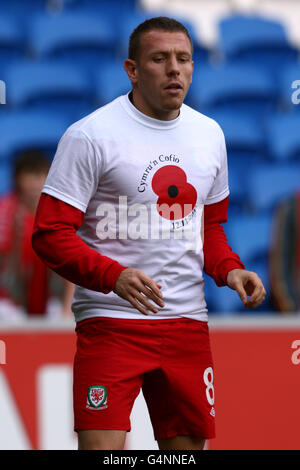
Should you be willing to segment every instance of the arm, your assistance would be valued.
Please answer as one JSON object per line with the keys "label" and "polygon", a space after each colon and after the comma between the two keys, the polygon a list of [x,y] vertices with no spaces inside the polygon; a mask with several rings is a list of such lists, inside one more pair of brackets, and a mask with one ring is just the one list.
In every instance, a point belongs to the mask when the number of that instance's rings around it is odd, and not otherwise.
{"label": "arm", "polygon": [[159,285],[140,270],[122,266],[116,261],[99,253],[95,250],[87,246],[84,242],[76,233],[82,224],[84,217],[84,213],[72,206],[47,194],[42,194],[39,203],[36,215],[32,239],[33,248],[42,260],[55,272],[72,283],[79,285],[88,289],[106,293],[113,291],[118,295],[128,301],[143,314],[149,314],[148,309],[156,313],[157,309],[146,299],[151,299],[162,307],[163,303]]}
{"label": "arm", "polygon": [[55,198],[42,193],[39,203],[36,214],[33,232],[32,241],[33,248],[42,260],[53,270],[58,274],[73,284],[77,284],[88,289],[107,293],[112,290],[119,275],[125,268],[116,261],[107,257],[88,247],[76,233],[82,224],[85,214],[78,209]]}
{"label": "arm", "polygon": [[214,204],[204,206],[204,271],[213,278],[218,286],[227,286],[234,290],[236,290],[244,304],[245,308],[255,308],[264,300],[265,294],[265,289],[260,279],[256,273],[246,270],[244,265],[237,254],[233,252],[227,241],[225,233],[221,224],[227,222],[227,211],[229,199],[227,196],[224,200]]}

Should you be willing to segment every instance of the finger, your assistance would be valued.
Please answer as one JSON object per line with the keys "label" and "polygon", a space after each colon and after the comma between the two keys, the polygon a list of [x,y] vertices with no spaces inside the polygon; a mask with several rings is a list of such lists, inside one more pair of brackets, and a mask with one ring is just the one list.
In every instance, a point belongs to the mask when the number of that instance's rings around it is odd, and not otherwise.
{"label": "finger", "polygon": [[141,292],[147,297],[152,300],[158,305],[163,308],[165,304],[164,303],[161,297],[162,296],[158,296],[151,290],[146,286],[141,286],[140,292]]}
{"label": "finger", "polygon": [[155,293],[158,297],[162,297],[161,287],[162,287],[161,285],[157,284],[154,280],[147,276],[148,275],[143,274],[141,280],[145,286],[146,286]]}
{"label": "finger", "polygon": [[244,305],[246,305],[248,301],[248,297],[246,292],[242,283],[238,283],[235,288],[240,298]]}
{"label": "finger", "polygon": [[264,289],[263,289],[259,295],[254,299],[249,299],[246,307],[249,308],[255,308],[259,306],[265,299],[265,297],[266,293]]}
{"label": "finger", "polygon": [[149,310],[155,313],[159,312],[158,311],[157,307],[155,306],[147,300],[147,298],[141,293],[137,293],[135,296],[135,298]]}
{"label": "finger", "polygon": [[254,285],[254,289],[248,301],[249,304],[254,304],[257,302],[261,303],[265,297],[266,293],[266,292],[263,285],[261,281],[259,279],[259,282]]}
{"label": "finger", "polygon": [[150,312],[144,307],[133,297],[129,295],[127,298],[127,299],[131,304],[131,305],[143,314],[145,315],[149,315]]}
{"label": "finger", "polygon": [[135,285],[131,287],[130,293],[135,297],[137,297],[141,292],[148,298],[152,300],[158,305],[161,307],[164,307],[164,303],[161,297],[161,295],[159,296],[145,285],[141,280],[137,279],[134,284]]}

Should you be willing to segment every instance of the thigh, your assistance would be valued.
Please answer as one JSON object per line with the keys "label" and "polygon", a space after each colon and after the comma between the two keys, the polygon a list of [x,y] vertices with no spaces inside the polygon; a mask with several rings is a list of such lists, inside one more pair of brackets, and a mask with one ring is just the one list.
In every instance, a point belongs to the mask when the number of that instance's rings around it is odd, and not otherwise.
{"label": "thigh", "polygon": [[78,432],[78,450],[123,450],[126,438],[126,431],[108,430],[82,430]]}
{"label": "thigh", "polygon": [[131,430],[130,415],[134,401],[139,393],[142,382],[142,376],[129,357],[131,353],[130,342],[130,332],[126,335],[124,331],[114,319],[99,318],[94,320],[83,322],[76,327],[77,337],[77,349],[74,362],[73,389],[74,419],[74,431],[87,430],[104,430],[127,431]]}
{"label": "thigh", "polygon": [[146,374],[143,386],[143,392],[148,408],[154,431],[155,439],[160,440],[168,439],[178,436],[191,436],[201,439],[207,439],[215,437],[215,423],[213,372],[213,364],[210,346],[208,326],[206,322],[200,322],[193,320],[184,320],[171,324],[162,344],[162,359],[160,369]]}
{"label": "thigh", "polygon": [[160,450],[203,450],[205,443],[205,439],[195,437],[191,436],[181,436],[179,435],[172,438],[166,439],[162,439],[158,440],[158,445]]}

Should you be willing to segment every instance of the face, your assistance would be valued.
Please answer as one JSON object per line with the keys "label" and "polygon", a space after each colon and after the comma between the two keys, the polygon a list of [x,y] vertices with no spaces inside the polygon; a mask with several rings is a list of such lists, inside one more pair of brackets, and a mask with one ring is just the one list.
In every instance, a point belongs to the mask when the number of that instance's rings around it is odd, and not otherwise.
{"label": "face", "polygon": [[135,61],[128,59],[125,61],[124,66],[132,83],[133,89],[133,98],[135,106],[142,112],[154,118],[162,120],[169,120],[174,119],[178,116],[180,108],[187,93],[192,80],[193,67],[192,54],[192,47],[188,37],[182,32],[169,32],[158,30],[154,30],[143,34],[140,39],[140,50],[138,59]]}
{"label": "face", "polygon": [[20,199],[30,211],[34,212],[36,210],[40,195],[46,178],[46,174],[42,173],[38,173],[22,172],[18,177],[16,183],[18,194]]}

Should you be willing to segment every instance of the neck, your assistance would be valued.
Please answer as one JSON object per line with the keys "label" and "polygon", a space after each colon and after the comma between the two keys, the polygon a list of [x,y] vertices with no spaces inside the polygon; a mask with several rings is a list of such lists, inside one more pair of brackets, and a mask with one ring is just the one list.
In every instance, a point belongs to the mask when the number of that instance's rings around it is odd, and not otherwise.
{"label": "neck", "polygon": [[140,94],[136,93],[136,90],[133,88],[129,95],[129,98],[132,104],[141,112],[146,115],[150,117],[158,120],[169,121],[176,119],[180,113],[180,109],[162,110],[156,110],[149,106],[144,100],[140,98]]}

